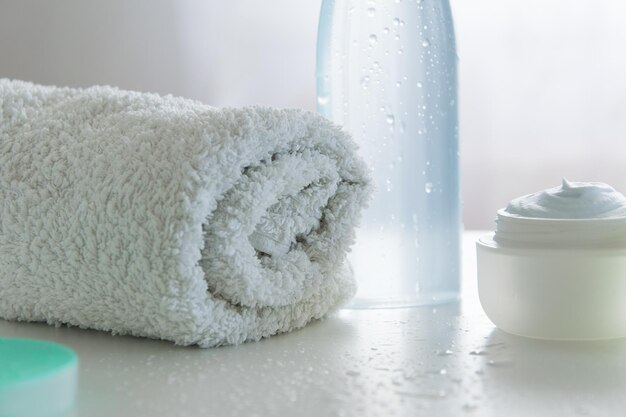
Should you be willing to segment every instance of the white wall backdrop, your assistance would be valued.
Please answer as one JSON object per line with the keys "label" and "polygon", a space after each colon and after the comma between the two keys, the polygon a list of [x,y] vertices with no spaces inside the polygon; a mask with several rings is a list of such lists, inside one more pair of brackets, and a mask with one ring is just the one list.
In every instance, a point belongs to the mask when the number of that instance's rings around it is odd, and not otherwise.
{"label": "white wall backdrop", "polygon": [[471,227],[490,227],[496,209],[515,196],[557,185],[563,175],[571,180],[604,181],[626,194],[626,46],[626,3],[620,0],[575,1],[569,0],[455,0],[454,4],[460,61],[460,126],[466,226]]}
{"label": "white wall backdrop", "polygon": [[[452,0],[457,32],[460,73],[461,156],[465,223],[467,228],[491,228],[495,211],[513,197],[558,184],[560,179],[605,181],[626,193],[626,4],[620,0],[576,1],[568,0]],[[109,84],[125,88],[186,96],[219,106],[257,104],[315,109],[315,41],[320,0],[275,0],[268,2],[249,0],[133,0],[86,1],[82,0],[22,1],[0,0],[0,77],[18,78],[44,83],[77,86]]]}

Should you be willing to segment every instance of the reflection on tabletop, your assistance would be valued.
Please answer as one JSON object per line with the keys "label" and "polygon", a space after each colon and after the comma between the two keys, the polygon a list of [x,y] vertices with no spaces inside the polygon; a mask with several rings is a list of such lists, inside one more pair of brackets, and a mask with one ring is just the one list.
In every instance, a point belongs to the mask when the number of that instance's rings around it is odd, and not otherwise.
{"label": "reflection on tabletop", "polygon": [[80,358],[80,386],[76,416],[196,416],[224,414],[236,415],[365,416],[417,415],[432,416],[533,416],[622,415],[626,405],[626,340],[578,343],[541,341],[512,336],[495,329],[480,308],[475,287],[475,263],[473,245],[478,233],[465,233],[463,302],[406,309],[342,310],[333,317],[313,323],[301,330],[245,345],[208,349],[177,347],[170,343],[139,338],[114,336],[103,332],[35,324],[0,321],[0,337],[30,337],[62,342],[76,350]]}

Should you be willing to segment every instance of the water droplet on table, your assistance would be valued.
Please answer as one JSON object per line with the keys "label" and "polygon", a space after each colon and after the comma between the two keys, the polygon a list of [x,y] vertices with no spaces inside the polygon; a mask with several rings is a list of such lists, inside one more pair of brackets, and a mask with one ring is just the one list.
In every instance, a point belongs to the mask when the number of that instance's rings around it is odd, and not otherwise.
{"label": "water droplet on table", "polygon": [[462,407],[463,410],[467,412],[475,411],[478,407],[478,404],[471,402],[467,402],[469,403],[465,403]]}
{"label": "water droplet on table", "polygon": [[487,363],[489,366],[499,368],[511,367],[514,366],[514,362],[512,360],[508,359],[500,359],[496,360],[489,360]]}

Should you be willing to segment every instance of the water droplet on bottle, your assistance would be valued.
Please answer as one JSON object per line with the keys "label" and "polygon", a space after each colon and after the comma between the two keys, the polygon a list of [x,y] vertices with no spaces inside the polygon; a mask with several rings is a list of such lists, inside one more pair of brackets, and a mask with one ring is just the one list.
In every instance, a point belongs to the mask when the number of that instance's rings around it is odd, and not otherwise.
{"label": "water droplet on bottle", "polygon": [[367,9],[367,12],[368,16],[373,17],[374,17],[376,13],[376,9],[373,7],[371,7]]}
{"label": "water droplet on bottle", "polygon": [[393,124],[395,121],[395,117],[392,115],[387,115],[386,118],[386,122],[389,124]]}
{"label": "water droplet on bottle", "polygon": [[469,354],[475,356],[484,356],[488,354],[489,353],[483,350],[472,350],[474,351],[470,351]]}
{"label": "water droplet on bottle", "polygon": [[370,81],[370,77],[369,76],[365,76],[361,78],[361,86],[363,89],[367,89],[369,86]]}
{"label": "water droplet on bottle", "polygon": [[417,82],[417,86],[418,88],[422,88],[423,87],[423,83],[421,82]]}
{"label": "water droplet on bottle", "polygon": [[402,50],[401,48],[397,50],[398,55],[399,54],[403,54],[403,48]]}
{"label": "water droplet on bottle", "polygon": [[428,39],[424,39],[422,42],[422,46],[425,47],[429,47],[430,45],[430,40]]}
{"label": "water droplet on bottle", "polygon": [[384,26],[383,31],[384,34],[388,34],[390,30],[389,27],[385,27]]}
{"label": "water droplet on bottle", "polygon": [[394,18],[393,21],[393,25],[395,26],[399,26],[400,24],[400,19],[398,18]]}
{"label": "water droplet on bottle", "polygon": [[396,34],[394,37],[396,41],[399,41],[400,39],[400,35]]}
{"label": "water droplet on bottle", "polygon": [[433,184],[430,182],[426,182],[425,185],[425,191],[428,195],[429,194],[433,191]]}
{"label": "water droplet on bottle", "polygon": [[377,39],[378,40],[376,35],[374,34],[370,34],[368,40],[369,38],[369,43],[372,44],[373,44],[377,43]]}
{"label": "water droplet on bottle", "polygon": [[328,104],[329,100],[329,96],[318,96],[317,100],[319,105],[323,105],[321,106]]}
{"label": "water droplet on bottle", "polygon": [[402,81],[397,81],[396,83],[396,87],[400,87],[402,83],[400,82]]}

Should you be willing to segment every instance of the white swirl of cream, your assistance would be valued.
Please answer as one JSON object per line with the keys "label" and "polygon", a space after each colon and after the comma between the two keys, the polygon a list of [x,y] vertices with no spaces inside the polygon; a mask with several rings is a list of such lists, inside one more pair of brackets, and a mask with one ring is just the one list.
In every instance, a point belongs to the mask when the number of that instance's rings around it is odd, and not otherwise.
{"label": "white swirl of cream", "polygon": [[565,178],[560,186],[517,198],[511,201],[506,208],[498,211],[497,226],[494,240],[500,244],[568,247],[583,246],[626,246],[626,198],[607,184],[592,182],[568,182]]}
{"label": "white swirl of cream", "polygon": [[525,217],[551,219],[593,219],[617,217],[626,217],[626,197],[607,184],[595,182],[569,182],[563,178],[561,186],[516,198],[509,203],[505,210],[509,215]]}

